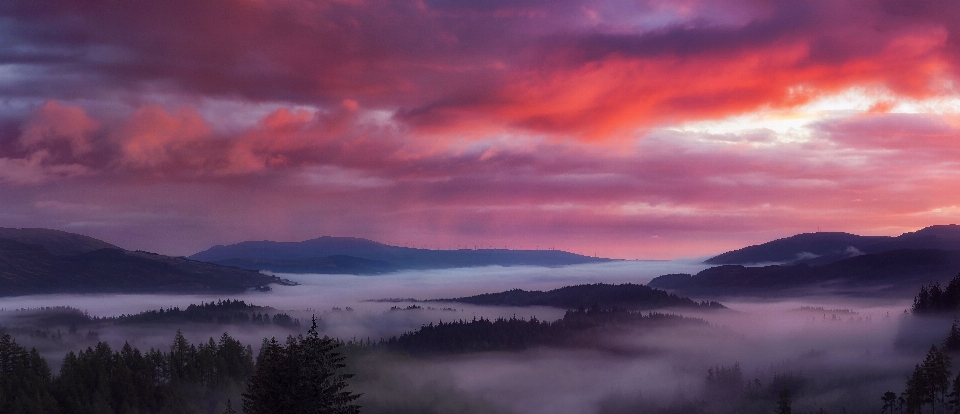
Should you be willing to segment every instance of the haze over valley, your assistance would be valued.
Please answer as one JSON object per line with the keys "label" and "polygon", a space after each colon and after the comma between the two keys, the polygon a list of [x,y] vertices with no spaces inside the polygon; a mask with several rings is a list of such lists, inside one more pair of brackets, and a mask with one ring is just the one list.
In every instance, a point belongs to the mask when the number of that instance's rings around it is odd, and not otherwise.
{"label": "haze over valley", "polygon": [[[48,293],[3,297],[0,326],[19,345],[37,349],[55,373],[63,368],[63,355],[103,344],[112,348],[167,349],[177,334],[193,344],[227,335],[259,352],[264,338],[303,334],[317,316],[319,334],[339,339],[352,377],[349,390],[363,395],[357,401],[366,413],[465,412],[490,413],[771,412],[784,388],[790,390],[792,408],[802,412],[822,409],[855,413],[878,412],[883,392],[904,390],[905,378],[933,344],[941,346],[950,331],[950,313],[915,314],[915,298],[931,278],[945,287],[953,275],[939,276],[916,264],[912,252],[930,252],[930,243],[906,250],[897,245],[889,252],[841,254],[833,262],[736,265],[750,280],[715,275],[735,265],[714,265],[716,258],[661,261],[590,260],[577,264],[517,265],[524,252],[498,251],[487,253],[487,260],[507,259],[495,265],[439,268],[429,260],[422,268],[346,273],[284,273],[262,270],[263,280],[238,291],[235,284],[156,290],[166,277],[181,281],[183,273],[157,273],[147,285],[122,275],[132,268],[110,264],[113,259],[127,264],[130,251],[76,234],[38,229],[2,229],[3,274],[18,274],[23,260],[17,253],[67,260],[90,256],[110,258],[98,266],[58,270],[47,281]],[[856,271],[818,270],[854,281],[844,284],[828,278],[797,279],[797,271],[857,267],[843,263],[884,253],[884,268],[899,269],[880,276],[861,277]],[[254,271],[216,264],[224,259],[193,256],[213,263],[134,252],[157,263],[185,263],[223,280],[234,280]],[[824,234],[817,242],[780,248],[785,258],[849,252]],[[222,411],[226,400],[241,401],[240,388],[207,390],[202,410]],[[88,293],[63,284],[73,271],[101,279],[100,290]],[[936,234],[937,247],[951,249],[955,225],[918,231]],[[696,281],[707,286],[686,297],[687,288],[659,290],[665,281]],[[297,257],[322,258],[345,252],[287,244],[298,249]],[[375,253],[353,248],[356,260],[381,260],[386,245],[365,242]],[[420,255],[443,258],[445,251],[416,251]],[[769,249],[763,244],[734,252]],[[898,280],[900,289],[889,289],[890,280]],[[579,257],[551,251],[551,257]],[[117,287],[107,281],[124,281]]]}

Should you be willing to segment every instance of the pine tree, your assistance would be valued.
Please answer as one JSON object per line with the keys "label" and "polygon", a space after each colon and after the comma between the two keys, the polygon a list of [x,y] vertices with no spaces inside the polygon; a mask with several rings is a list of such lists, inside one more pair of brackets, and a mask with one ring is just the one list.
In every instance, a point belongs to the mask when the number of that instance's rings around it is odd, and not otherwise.
{"label": "pine tree", "polygon": [[955,379],[954,379],[950,394],[948,394],[948,404],[947,408],[953,413],[960,413],[960,375],[959,373]]}
{"label": "pine tree", "polygon": [[945,351],[950,352],[955,352],[960,351],[960,327],[958,327],[958,321],[956,317],[955,317],[949,334],[945,340],[943,346]]}
{"label": "pine tree", "polygon": [[883,404],[881,411],[882,414],[894,414],[894,410],[896,405],[896,401],[897,397],[895,393],[888,391],[881,397]]}
{"label": "pine tree", "polygon": [[195,347],[187,341],[179,329],[175,335],[174,342],[171,346],[169,357],[171,379],[176,383],[192,381],[197,378],[197,370],[195,366],[195,359],[197,351]]}
{"label": "pine tree", "polygon": [[789,389],[783,389],[779,394],[778,400],[778,404],[776,414],[792,414],[791,401],[791,395]]}
{"label": "pine tree", "polygon": [[334,350],[340,346],[338,342],[327,337],[320,338],[317,329],[316,319],[314,316],[307,337],[299,339],[299,343],[294,352],[294,356],[300,363],[299,381],[297,385],[298,391],[303,393],[303,405],[307,412],[316,413],[359,413],[359,406],[351,404],[361,396],[343,391],[347,386],[347,380],[354,375],[339,373],[345,366],[343,362],[345,358]]}
{"label": "pine tree", "polygon": [[248,380],[246,392],[242,394],[244,413],[249,414],[292,414],[296,412],[293,406],[293,400],[295,390],[292,383],[294,367],[288,365],[290,359],[286,356],[286,350],[273,337],[262,350],[257,362],[258,368],[252,377]]}
{"label": "pine tree", "polygon": [[921,411],[924,405],[930,404],[933,411],[936,412],[937,403],[946,404],[946,398],[950,385],[950,375],[951,359],[944,350],[932,345],[922,364],[915,366],[915,370],[907,380],[905,394],[907,412]]}
{"label": "pine tree", "polygon": [[59,411],[56,402],[51,393],[51,375],[49,367],[46,362],[34,348],[28,351],[17,343],[9,334],[0,335],[0,412],[7,413],[15,413],[20,412],[27,413],[34,412],[55,413]]}
{"label": "pine tree", "polygon": [[359,406],[352,404],[360,396],[343,390],[347,387],[347,381],[352,375],[338,372],[346,367],[343,363],[344,357],[334,351],[340,343],[327,337],[320,338],[316,329],[316,318],[306,337],[289,337],[286,346],[281,346],[274,337],[261,351],[261,355],[257,362],[257,370],[248,382],[247,392],[243,393],[243,406],[245,414],[283,414],[306,413],[354,414],[359,413]]}
{"label": "pine tree", "polygon": [[943,350],[931,345],[931,348],[921,367],[924,371],[929,387],[928,398],[935,413],[936,412],[937,402],[943,404],[950,385],[950,371],[951,363],[950,358]]}
{"label": "pine tree", "polygon": [[231,400],[229,399],[227,400],[226,409],[223,414],[237,414],[235,410],[232,407]]}

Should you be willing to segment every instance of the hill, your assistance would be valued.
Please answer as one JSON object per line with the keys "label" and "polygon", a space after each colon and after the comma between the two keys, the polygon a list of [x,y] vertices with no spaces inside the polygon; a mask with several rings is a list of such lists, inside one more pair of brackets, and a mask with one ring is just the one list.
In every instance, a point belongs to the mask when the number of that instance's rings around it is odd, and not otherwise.
{"label": "hill", "polygon": [[813,265],[825,264],[860,255],[906,249],[960,250],[960,226],[951,224],[928,227],[917,231],[905,233],[899,236],[861,236],[847,233],[831,232],[804,233],[724,253],[708,259],[703,263],[720,265],[725,264],[756,264],[769,263],[792,264],[805,263]]}
{"label": "hill", "polygon": [[563,287],[548,291],[529,291],[518,289],[496,293],[490,293],[467,297],[432,300],[440,302],[454,302],[493,306],[546,306],[567,309],[588,308],[597,307],[601,309],[618,308],[632,310],[644,310],[674,307],[697,308],[725,308],[716,302],[699,303],[687,298],[642,285],[632,284],[622,284],[618,285],[598,283]]}
{"label": "hill", "polygon": [[645,314],[617,308],[608,309],[568,310],[562,319],[551,322],[535,319],[499,318],[492,321],[484,318],[426,325],[415,331],[406,333],[371,345],[372,349],[383,349],[415,355],[436,355],[481,352],[514,352],[540,347],[557,347],[602,350],[619,354],[630,352],[619,344],[609,341],[609,334],[621,334],[626,331],[639,332],[649,332],[668,327],[695,327],[712,329],[707,320],[653,312]]}
{"label": "hill", "polygon": [[91,237],[58,230],[38,228],[0,228],[0,239],[10,240],[26,244],[43,246],[50,254],[61,256],[67,256],[90,252],[101,249],[119,249],[119,247]]}
{"label": "hill", "polygon": [[93,238],[55,230],[37,229],[0,229],[0,296],[59,293],[132,293],[155,292],[239,292],[253,288],[264,288],[271,283],[281,283],[282,279],[248,270],[138,251],[127,251]]}
{"label": "hill", "polygon": [[712,297],[732,295],[775,296],[802,293],[830,292],[861,296],[911,297],[921,285],[948,280],[960,270],[960,250],[914,249],[900,249],[881,253],[865,254],[822,265],[813,266],[806,263],[752,267],[740,265],[723,265],[710,268],[693,275],[666,275],[653,279],[647,286],[668,290],[686,295]]}
{"label": "hill", "polygon": [[324,236],[319,238],[298,242],[250,241],[225,246],[219,245],[190,256],[191,259],[221,264],[228,264],[248,269],[281,271],[293,273],[344,273],[363,274],[382,273],[404,269],[433,269],[498,265],[503,266],[529,265],[542,266],[556,266],[611,261],[612,259],[590,257],[562,251],[550,250],[471,249],[437,250],[392,246],[361,238]]}
{"label": "hill", "polygon": [[329,274],[380,274],[398,270],[393,264],[378,260],[370,260],[357,257],[342,255],[334,255],[325,257],[312,257],[296,259],[270,259],[254,258],[244,259],[238,258],[215,261],[212,263],[252,270],[260,270],[285,273],[301,273],[305,272]]}

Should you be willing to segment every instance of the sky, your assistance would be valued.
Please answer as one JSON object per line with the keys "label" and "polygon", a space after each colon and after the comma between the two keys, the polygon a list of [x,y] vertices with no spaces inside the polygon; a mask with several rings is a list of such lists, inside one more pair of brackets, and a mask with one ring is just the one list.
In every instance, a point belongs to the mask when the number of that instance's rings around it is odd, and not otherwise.
{"label": "sky", "polygon": [[666,259],[703,256],[804,232],[837,231],[890,236],[932,225],[954,223],[960,207],[960,3],[946,0],[620,1],[582,0],[171,0],[159,2],[102,0],[7,0],[0,3],[0,227],[46,227],[90,235],[126,248],[185,256],[215,245],[250,240],[298,241],[326,235],[364,237],[391,244],[433,248],[476,246],[522,249],[551,248],[616,258]]}

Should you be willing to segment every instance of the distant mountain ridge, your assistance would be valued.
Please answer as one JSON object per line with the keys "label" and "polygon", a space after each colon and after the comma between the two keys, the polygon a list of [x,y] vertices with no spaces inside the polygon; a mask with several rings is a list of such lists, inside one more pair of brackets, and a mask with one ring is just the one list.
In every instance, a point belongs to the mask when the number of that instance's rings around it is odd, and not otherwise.
{"label": "distant mountain ridge", "polygon": [[253,271],[139,251],[128,251],[91,237],[51,229],[18,229],[0,228],[0,296],[11,296],[33,294],[67,293],[228,292],[240,292],[254,288],[265,289],[269,283],[286,283],[278,278]]}
{"label": "distant mountain ridge", "polygon": [[948,280],[960,271],[960,250],[914,249],[901,249],[885,252],[859,255],[823,265],[810,265],[806,263],[749,267],[741,265],[722,265],[703,270],[695,275],[679,274],[659,276],[650,281],[647,286],[696,297],[753,296],[789,296],[795,294],[839,293],[855,296],[884,296],[910,298],[921,285]]}
{"label": "distant mountain ridge", "polygon": [[951,251],[960,250],[960,226],[951,224],[931,226],[914,232],[905,233],[899,236],[861,236],[848,233],[832,232],[805,233],[727,252],[705,260],[704,263],[717,265],[730,264],[739,264],[743,265],[768,263],[793,264],[805,263],[813,265],[825,264],[864,254],[878,253],[906,249],[927,249]]}
{"label": "distant mountain ridge", "polygon": [[863,296],[885,296],[908,297],[923,285],[949,280],[960,271],[960,226],[950,224],[932,226],[897,236],[863,236],[838,232],[805,233],[731,251],[707,259],[704,263],[717,265],[693,275],[685,274],[664,275],[649,281],[648,286],[697,297],[758,296],[785,296],[824,293]]}
{"label": "distant mountain ridge", "polygon": [[432,269],[487,266],[491,265],[512,266],[520,265],[555,266],[612,261],[613,259],[591,257],[558,250],[461,249],[455,250],[438,250],[393,246],[361,238],[325,236],[300,242],[250,241],[229,245],[218,245],[188,257],[191,259],[221,264],[226,264],[248,269],[295,273],[338,273],[369,274],[384,273],[405,269]]}

